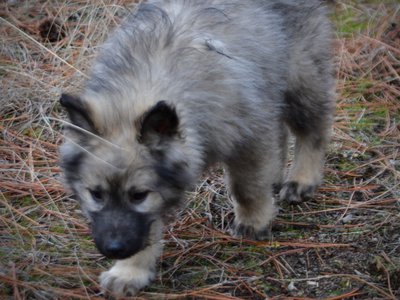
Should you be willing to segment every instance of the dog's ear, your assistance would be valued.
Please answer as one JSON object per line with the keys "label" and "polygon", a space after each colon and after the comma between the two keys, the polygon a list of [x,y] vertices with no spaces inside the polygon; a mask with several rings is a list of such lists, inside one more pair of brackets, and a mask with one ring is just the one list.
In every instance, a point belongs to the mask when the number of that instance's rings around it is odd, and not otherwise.
{"label": "dog's ear", "polygon": [[175,108],[169,105],[164,101],[160,101],[149,110],[145,113],[141,119],[140,129],[139,142],[148,145],[153,145],[161,143],[170,140],[178,135],[179,119],[177,114]]}
{"label": "dog's ear", "polygon": [[[72,124],[90,132],[94,133],[96,132],[94,124],[92,119],[90,110],[86,103],[79,97],[63,93],[60,99],[60,103],[67,111],[70,120]],[[74,129],[74,127],[70,126],[71,129]]]}

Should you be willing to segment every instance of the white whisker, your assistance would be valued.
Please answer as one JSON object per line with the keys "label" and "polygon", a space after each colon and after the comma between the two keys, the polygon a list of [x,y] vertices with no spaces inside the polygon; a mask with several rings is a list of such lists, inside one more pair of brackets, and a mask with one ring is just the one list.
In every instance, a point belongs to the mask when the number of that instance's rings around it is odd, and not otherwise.
{"label": "white whisker", "polygon": [[75,129],[91,136],[92,137],[97,139],[111,146],[124,151],[128,151],[128,149],[126,149],[107,140],[93,133],[78,126],[74,125],[74,124],[62,119],[50,117],[47,117],[47,120],[48,119],[60,122],[69,126]]}

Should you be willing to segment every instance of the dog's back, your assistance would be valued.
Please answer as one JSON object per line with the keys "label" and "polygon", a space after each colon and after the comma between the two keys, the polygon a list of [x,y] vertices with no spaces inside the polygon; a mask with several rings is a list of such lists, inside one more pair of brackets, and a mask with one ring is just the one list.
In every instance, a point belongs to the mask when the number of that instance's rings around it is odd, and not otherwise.
{"label": "dog's back", "polygon": [[[273,126],[275,119],[285,114],[288,120],[298,120],[287,111],[283,95],[292,94],[303,88],[301,84],[306,81],[327,90],[332,89],[332,81],[323,75],[330,72],[330,53],[326,43],[329,38],[329,25],[324,16],[325,10],[319,1],[260,1],[151,1],[141,5],[137,12],[129,16],[106,44],[95,65],[88,87],[88,92],[96,94],[105,115],[112,111],[113,116],[106,116],[109,126],[113,118],[117,123],[112,127],[121,128],[121,121],[127,121],[140,115],[160,99],[165,99],[173,103],[179,111],[186,130],[193,128],[204,138],[209,136],[207,151],[214,156],[227,156],[235,143],[251,136],[259,136],[259,131],[265,132],[265,128]],[[223,126],[229,120],[229,126]],[[114,97],[103,97],[110,94]]]}

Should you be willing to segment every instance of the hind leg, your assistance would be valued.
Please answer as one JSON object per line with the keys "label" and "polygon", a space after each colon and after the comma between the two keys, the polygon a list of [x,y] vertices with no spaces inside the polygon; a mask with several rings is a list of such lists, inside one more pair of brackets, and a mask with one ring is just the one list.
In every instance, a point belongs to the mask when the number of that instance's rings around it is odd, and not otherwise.
{"label": "hind leg", "polygon": [[293,203],[304,201],[308,200],[313,197],[315,191],[322,179],[322,171],[324,160],[324,149],[323,145],[317,146],[307,137],[297,137],[296,139],[294,160],[289,175],[280,192],[280,199]]}
{"label": "hind leg", "polygon": [[[332,122],[332,97],[327,93],[320,95],[314,93],[310,95],[298,92],[294,94],[289,94],[287,98],[291,111],[288,113],[289,117],[287,122],[296,137],[295,147],[294,160],[287,179],[280,192],[280,199],[294,203],[304,201],[312,198],[316,189],[322,180],[322,173],[324,161],[325,150],[329,140]],[[327,97],[321,101],[317,102],[319,97]]]}
{"label": "hind leg", "polygon": [[276,214],[276,210],[273,197],[273,186],[281,175],[279,156],[278,151],[267,150],[269,151],[259,151],[259,155],[253,152],[246,155],[242,155],[240,160],[231,161],[227,163],[227,181],[230,193],[234,203],[235,218],[234,223],[234,236],[239,237],[243,237],[260,240],[267,239],[270,237],[271,223]]}

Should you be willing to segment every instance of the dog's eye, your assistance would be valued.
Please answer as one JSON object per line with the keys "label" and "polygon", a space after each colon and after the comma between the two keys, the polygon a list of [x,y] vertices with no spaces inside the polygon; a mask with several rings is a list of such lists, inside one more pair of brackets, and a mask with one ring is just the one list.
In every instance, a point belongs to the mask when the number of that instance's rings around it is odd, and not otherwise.
{"label": "dog's eye", "polygon": [[101,190],[90,190],[90,193],[94,201],[98,202],[102,202],[103,200],[103,194]]}
{"label": "dog's eye", "polygon": [[144,191],[140,192],[136,192],[130,193],[130,198],[131,202],[135,203],[136,204],[143,202],[147,197],[147,196],[149,193],[149,191]]}

